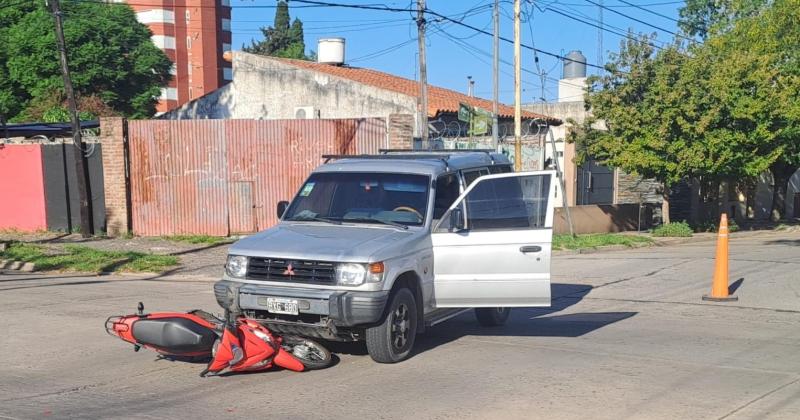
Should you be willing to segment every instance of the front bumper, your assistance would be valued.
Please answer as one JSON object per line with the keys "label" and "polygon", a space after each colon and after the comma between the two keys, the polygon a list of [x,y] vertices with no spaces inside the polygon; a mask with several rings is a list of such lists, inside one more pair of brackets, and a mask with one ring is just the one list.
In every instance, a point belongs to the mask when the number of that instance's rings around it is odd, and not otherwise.
{"label": "front bumper", "polygon": [[378,323],[382,318],[389,295],[389,291],[373,291],[365,292],[271,286],[234,282],[226,280],[221,280],[214,284],[214,290],[218,303],[225,309],[248,311],[248,310],[267,311],[267,297],[275,297],[297,299],[300,314],[318,315],[327,318],[337,327],[353,327]]}

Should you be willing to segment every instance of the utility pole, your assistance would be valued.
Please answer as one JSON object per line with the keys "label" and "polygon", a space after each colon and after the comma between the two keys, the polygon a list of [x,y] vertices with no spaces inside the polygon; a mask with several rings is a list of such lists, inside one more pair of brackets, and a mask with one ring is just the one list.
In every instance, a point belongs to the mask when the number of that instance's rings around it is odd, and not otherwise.
{"label": "utility pole", "polygon": [[494,22],[493,57],[493,107],[492,111],[493,115],[492,130],[492,135],[493,149],[497,152],[499,140],[499,120],[498,116],[499,108],[499,0],[494,0],[493,18]]}
{"label": "utility pole", "polygon": [[520,29],[520,0],[515,0],[514,5],[514,77],[515,87],[514,122],[515,152],[514,156],[515,160],[515,171],[522,171],[522,156],[521,133],[521,52]]}
{"label": "utility pole", "polygon": [[598,8],[599,19],[598,40],[598,66],[604,67],[603,37],[603,30],[604,26],[603,21],[603,0],[598,0],[599,3]]}
{"label": "utility pole", "polygon": [[417,18],[418,34],[419,66],[420,73],[419,82],[419,93],[417,105],[418,107],[418,119],[420,140],[423,145],[430,147],[428,144],[428,119],[427,115],[428,109],[427,84],[426,54],[425,45],[425,28],[426,22],[424,16],[424,11],[426,7],[425,0],[417,0]]}
{"label": "utility pole", "polygon": [[56,38],[59,51],[65,93],[69,104],[73,139],[76,150],[74,150],[74,165],[76,172],[76,177],[80,211],[81,225],[80,229],[82,238],[90,237],[93,233],[93,223],[91,203],[91,191],[89,183],[89,173],[81,136],[81,129],[77,109],[77,105],[69,72],[62,22],[62,14],[60,7],[59,0],[46,0],[46,4],[49,5],[55,19]]}

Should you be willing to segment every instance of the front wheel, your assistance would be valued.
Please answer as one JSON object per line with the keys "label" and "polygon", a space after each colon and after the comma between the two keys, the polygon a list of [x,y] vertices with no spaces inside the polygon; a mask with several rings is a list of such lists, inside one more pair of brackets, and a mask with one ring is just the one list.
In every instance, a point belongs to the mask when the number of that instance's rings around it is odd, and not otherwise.
{"label": "front wheel", "polygon": [[330,351],[317,342],[313,340],[301,337],[293,336],[283,336],[282,347],[300,361],[304,366],[306,370],[313,370],[326,368],[332,364],[333,360]]}
{"label": "front wheel", "polygon": [[501,326],[505,324],[510,315],[511,308],[496,307],[498,308],[475,308],[475,315],[480,325],[486,327],[492,327]]}
{"label": "front wheel", "polygon": [[393,296],[390,302],[386,316],[381,324],[366,330],[366,343],[368,352],[374,361],[381,363],[395,363],[406,359],[412,350],[417,330],[417,310],[416,303],[413,293],[407,288],[400,288]]}

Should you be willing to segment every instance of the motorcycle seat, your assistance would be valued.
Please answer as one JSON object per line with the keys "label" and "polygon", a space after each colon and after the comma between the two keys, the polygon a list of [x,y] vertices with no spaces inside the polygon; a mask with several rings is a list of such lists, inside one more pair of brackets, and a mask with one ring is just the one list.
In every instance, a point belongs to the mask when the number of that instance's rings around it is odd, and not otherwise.
{"label": "motorcycle seat", "polygon": [[163,351],[177,355],[184,354],[210,353],[217,336],[214,331],[185,318],[174,317],[176,318],[148,319],[140,319],[133,324],[133,336],[139,343],[149,345]]}

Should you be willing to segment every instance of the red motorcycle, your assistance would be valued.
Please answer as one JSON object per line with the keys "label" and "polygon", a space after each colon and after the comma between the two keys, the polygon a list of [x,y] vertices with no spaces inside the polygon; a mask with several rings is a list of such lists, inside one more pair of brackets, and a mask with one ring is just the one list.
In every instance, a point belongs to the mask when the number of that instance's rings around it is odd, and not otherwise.
{"label": "red motorcycle", "polygon": [[226,313],[224,321],[202,310],[195,310],[184,313],[161,313],[145,314],[140,301],[137,314],[110,317],[106,320],[105,327],[108,333],[134,345],[134,350],[149,348],[165,356],[187,359],[212,358],[202,375],[219,374],[226,370],[234,372],[267,370],[274,365],[296,371],[319,369],[329,366],[332,361],[330,352],[314,340],[297,337],[278,338],[256,321],[245,317]]}

